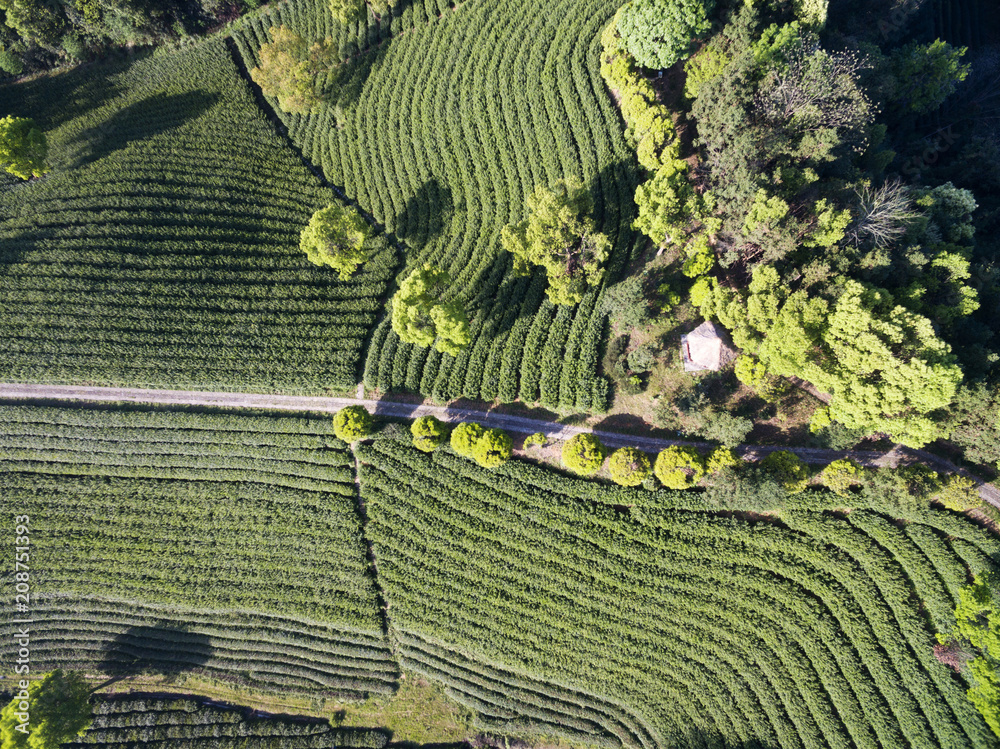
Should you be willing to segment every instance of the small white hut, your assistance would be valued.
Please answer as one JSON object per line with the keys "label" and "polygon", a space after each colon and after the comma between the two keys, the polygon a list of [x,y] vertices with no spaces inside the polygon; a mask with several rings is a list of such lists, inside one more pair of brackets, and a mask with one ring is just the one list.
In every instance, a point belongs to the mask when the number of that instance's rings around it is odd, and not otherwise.
{"label": "small white hut", "polygon": [[706,321],[689,333],[681,337],[682,354],[685,371],[703,371],[708,370],[715,371],[720,369],[727,363],[736,357],[736,353],[732,347],[727,332],[721,327],[710,321]]}

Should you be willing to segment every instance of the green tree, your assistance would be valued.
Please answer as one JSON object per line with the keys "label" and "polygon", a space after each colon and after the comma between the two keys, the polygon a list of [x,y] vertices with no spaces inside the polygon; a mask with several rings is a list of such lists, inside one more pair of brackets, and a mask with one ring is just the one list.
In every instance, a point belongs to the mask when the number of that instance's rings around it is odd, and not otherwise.
{"label": "green tree", "polygon": [[570,470],[582,476],[588,476],[598,471],[603,464],[606,454],[606,450],[596,435],[588,433],[582,433],[575,436],[565,442],[562,448],[562,462]]}
{"label": "green tree", "polygon": [[322,102],[316,91],[317,80],[320,74],[330,69],[336,48],[330,38],[311,44],[304,38],[285,26],[269,28],[272,41],[263,45],[259,51],[259,65],[250,71],[251,77],[266,95],[277,99],[280,108],[288,113],[307,114]]}
{"label": "green tree", "polygon": [[863,475],[861,466],[852,459],[840,459],[832,462],[825,467],[821,474],[822,482],[826,487],[839,496],[848,496],[852,487],[862,483]]}
{"label": "green tree", "polygon": [[782,450],[772,452],[761,461],[761,467],[777,480],[789,493],[798,493],[804,491],[810,478],[810,471],[808,467],[796,454]]}
{"label": "green tree", "polygon": [[10,50],[0,47],[0,70],[13,75],[20,75],[24,69],[23,63],[19,56]]}
{"label": "green tree", "polygon": [[374,432],[374,418],[362,405],[345,407],[336,413],[334,417],[334,431],[337,437],[347,443],[352,443],[367,437]]}
{"label": "green tree", "polygon": [[438,351],[455,356],[470,342],[469,323],[465,310],[458,300],[443,301],[442,297],[451,288],[451,279],[447,272],[428,264],[414,270],[401,284],[392,300],[392,327],[402,341],[425,347],[434,346]]}
{"label": "green tree", "polygon": [[986,574],[979,574],[974,579],[973,584],[962,588],[959,592],[959,601],[955,611],[956,625],[951,637],[938,637],[945,642],[957,640],[968,642],[975,650],[977,656],[970,664],[974,685],[966,694],[980,712],[993,732],[1000,737],[1000,608],[993,578]]}
{"label": "green tree", "polygon": [[702,456],[694,447],[672,446],[661,451],[658,455],[655,462],[654,471],[657,478],[665,487],[677,490],[687,489],[695,485],[705,473],[705,466]]}
{"label": "green tree", "polygon": [[950,434],[950,441],[964,450],[965,459],[981,465],[993,465],[1000,469],[1000,388],[988,388],[981,384],[960,388],[953,403],[949,407],[944,427]]}
{"label": "green tree", "polygon": [[610,243],[606,236],[597,232],[589,215],[592,205],[588,191],[578,181],[561,180],[550,187],[538,185],[527,200],[529,217],[520,223],[507,225],[501,233],[501,242],[504,249],[514,255],[514,272],[519,275],[530,275],[532,266],[539,265],[545,268],[549,283],[547,294],[552,304],[578,304],[589,287],[597,286],[604,274],[603,264],[608,255]]}
{"label": "green tree", "polygon": [[618,29],[626,48],[641,66],[656,69],[668,68],[691,53],[695,39],[712,28],[709,16],[714,8],[715,0],[633,0],[625,6],[619,17]]}
{"label": "green tree", "polygon": [[92,710],[89,700],[91,690],[88,684],[80,674],[57,669],[44,675],[16,694],[14,698],[0,713],[0,744],[5,749],[57,749],[63,744],[83,735],[92,721]]}
{"label": "green tree", "polygon": [[431,452],[444,443],[448,436],[448,428],[446,424],[432,415],[427,415],[416,419],[411,425],[410,429],[413,439],[414,446],[425,452]]}
{"label": "green tree", "polygon": [[512,454],[512,440],[506,432],[498,429],[486,429],[476,442],[473,451],[473,457],[479,465],[485,468],[494,468],[508,461]]}
{"label": "green tree", "polygon": [[338,271],[341,280],[348,280],[357,268],[368,259],[368,251],[363,247],[371,232],[371,227],[357,211],[337,203],[332,203],[326,207],[315,212],[306,228],[302,232],[300,238],[300,246],[310,261],[317,265],[328,265]]}
{"label": "green tree", "polygon": [[889,66],[895,83],[891,96],[896,107],[917,114],[925,114],[937,109],[956,89],[958,83],[966,79],[972,65],[962,65],[961,60],[968,48],[955,48],[942,40],[938,39],[928,44],[909,43],[893,51],[889,59]]}
{"label": "green tree", "polygon": [[364,19],[365,14],[365,3],[361,0],[330,0],[330,8],[333,15],[337,20],[344,24],[353,23]]}
{"label": "green tree", "polygon": [[942,481],[940,487],[933,497],[947,508],[954,511],[961,512],[980,507],[981,501],[977,486],[972,479],[954,473]]}
{"label": "green tree", "polygon": [[640,450],[630,447],[624,447],[613,452],[610,457],[608,465],[611,478],[616,483],[623,486],[639,486],[651,475],[651,466],[648,456]]}
{"label": "green tree", "polygon": [[743,461],[728,447],[719,447],[712,451],[707,458],[705,462],[705,468],[707,473],[714,474],[728,468],[735,468],[741,465]]}
{"label": "green tree", "polygon": [[46,160],[48,150],[46,137],[32,119],[8,116],[0,119],[0,166],[9,173],[26,180],[32,177],[40,177],[49,170]]}
{"label": "green tree", "polygon": [[451,432],[450,444],[453,450],[461,456],[470,458],[474,457],[476,447],[485,432],[484,428],[476,422],[462,422]]}
{"label": "green tree", "polygon": [[0,10],[4,15],[3,22],[23,39],[35,42],[43,46],[56,47],[66,28],[67,22],[60,2],[43,2],[39,0],[0,0]]}

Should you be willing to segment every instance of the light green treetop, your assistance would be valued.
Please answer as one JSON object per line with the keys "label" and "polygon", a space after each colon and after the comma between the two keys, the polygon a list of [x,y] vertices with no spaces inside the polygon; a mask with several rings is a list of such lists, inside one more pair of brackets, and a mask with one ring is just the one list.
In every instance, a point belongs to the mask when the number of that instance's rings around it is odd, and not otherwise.
{"label": "light green treetop", "polygon": [[364,245],[371,232],[370,226],[357,211],[336,203],[332,203],[326,207],[315,212],[306,228],[302,232],[300,238],[300,246],[312,263],[319,265],[327,265],[337,270],[341,280],[348,280],[357,268],[369,258]]}
{"label": "light green treetop", "polygon": [[552,186],[538,185],[527,200],[529,215],[525,221],[504,227],[501,236],[503,248],[514,255],[514,272],[519,275],[529,275],[532,266],[539,265],[545,268],[549,283],[547,294],[552,304],[578,304],[587,289],[599,283],[604,273],[603,264],[609,253],[610,243],[606,236],[596,231],[592,221],[587,215],[591,209],[590,195],[581,183],[571,180],[561,180]]}
{"label": "light green treetop", "polygon": [[443,301],[442,297],[452,284],[448,272],[427,263],[411,273],[402,283],[392,299],[392,327],[402,341],[425,347],[434,345],[437,350],[455,356],[470,342],[469,323],[465,310],[458,300]]}
{"label": "light green treetop", "polygon": [[[28,711],[21,710],[21,699],[16,696],[0,713],[0,745],[5,749],[57,749],[63,744],[83,734],[92,721],[92,710],[89,701],[91,690],[89,685],[80,674],[57,669],[44,675],[28,686]],[[26,711],[29,718],[28,733],[18,730],[18,726],[24,723],[21,717]]]}
{"label": "light green treetop", "polygon": [[8,116],[0,119],[0,165],[5,171],[25,180],[35,177],[40,177],[49,170],[46,160],[48,149],[46,137],[32,119]]}

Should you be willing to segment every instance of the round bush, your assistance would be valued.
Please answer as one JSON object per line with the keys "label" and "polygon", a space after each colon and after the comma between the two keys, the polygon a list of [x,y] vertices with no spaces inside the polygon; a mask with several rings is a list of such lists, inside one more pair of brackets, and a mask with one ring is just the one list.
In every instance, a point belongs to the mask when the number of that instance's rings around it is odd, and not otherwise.
{"label": "round bush", "polygon": [[545,434],[541,432],[538,432],[531,435],[525,439],[523,445],[526,449],[533,446],[543,447],[549,443]]}
{"label": "round bush", "polygon": [[475,445],[473,457],[480,466],[487,468],[494,468],[508,461],[512,454],[512,440],[506,432],[498,429],[489,429],[484,432]]}
{"label": "round bush", "polygon": [[810,478],[810,470],[798,456],[791,452],[782,450],[773,452],[761,461],[761,466],[790,493],[798,493],[804,491]]}
{"label": "round bush", "polygon": [[413,443],[415,447],[425,452],[431,452],[444,443],[448,435],[448,428],[445,423],[433,416],[429,415],[416,419],[411,425],[410,430],[413,437]]}
{"label": "round bush", "polygon": [[862,469],[860,465],[851,459],[843,459],[831,462],[822,472],[821,477],[824,485],[838,496],[847,496],[852,486],[862,483]]}
{"label": "round bush", "polygon": [[345,442],[350,443],[363,439],[374,432],[374,420],[370,413],[362,406],[349,406],[337,412],[334,418],[334,430],[337,437]]}
{"label": "round bush", "polygon": [[690,488],[704,475],[705,469],[702,457],[694,447],[671,446],[663,450],[658,454],[655,464],[654,471],[656,476],[665,487],[678,490]]}
{"label": "round bush", "polygon": [[475,448],[485,431],[481,425],[473,422],[466,422],[458,425],[452,432],[450,442],[452,449],[460,455],[471,458],[474,457]]}
{"label": "round bush", "polygon": [[633,487],[641,485],[651,473],[651,466],[648,456],[640,450],[630,447],[624,447],[613,452],[609,460],[609,470],[612,480],[620,485]]}
{"label": "round bush", "polygon": [[562,450],[562,462],[568,469],[582,476],[588,476],[599,470],[603,463],[606,455],[606,450],[597,437],[592,434],[578,434],[564,444]]}

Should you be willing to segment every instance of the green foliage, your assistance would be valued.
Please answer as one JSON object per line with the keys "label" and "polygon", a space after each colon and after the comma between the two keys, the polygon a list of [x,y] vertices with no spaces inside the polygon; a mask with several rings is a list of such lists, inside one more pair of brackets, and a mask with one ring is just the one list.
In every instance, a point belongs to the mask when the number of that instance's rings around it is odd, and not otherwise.
{"label": "green foliage", "polygon": [[700,454],[694,447],[672,446],[663,450],[658,454],[655,462],[654,471],[657,478],[665,487],[678,490],[686,489],[695,485],[706,472],[704,460]]}
{"label": "green foliage", "polygon": [[705,469],[707,474],[715,474],[725,469],[738,468],[743,462],[729,447],[719,447],[712,451],[707,457],[705,461]]}
{"label": "green foliage", "polygon": [[512,454],[512,440],[506,432],[498,429],[486,429],[475,443],[472,456],[479,465],[485,468],[495,468],[507,462]]}
{"label": "green foliage", "polygon": [[829,0],[794,0],[794,11],[797,18],[805,25],[817,29],[822,29],[826,24],[829,2]]}
{"label": "green foliage", "polygon": [[552,304],[579,304],[588,288],[598,285],[604,273],[604,263],[608,257],[610,243],[606,236],[596,231],[593,222],[588,215],[592,209],[592,202],[588,192],[581,183],[572,180],[560,180],[550,187],[538,185],[527,200],[529,216],[524,222],[505,226],[500,237],[504,249],[514,255],[514,272],[519,275],[530,275],[532,266],[538,265],[545,268],[549,284],[546,292]]}
{"label": "green foliage", "polygon": [[[57,669],[43,675],[28,686],[26,702],[16,696],[0,713],[0,738],[5,749],[57,749],[63,744],[83,734],[92,721],[92,711],[89,703],[90,685],[79,673]],[[18,726],[28,723],[29,733],[18,730]]]}
{"label": "green foliage", "polygon": [[0,119],[0,166],[9,173],[26,180],[32,177],[40,177],[50,169],[46,161],[48,150],[45,134],[36,126],[35,121],[29,118],[17,118],[9,116]]}
{"label": "green foliage", "polygon": [[626,447],[618,449],[611,453],[608,464],[609,473],[613,481],[622,486],[640,486],[651,475],[651,468],[649,459],[645,453],[635,448]]}
{"label": "green foliage", "polygon": [[[659,246],[684,243],[692,226],[707,219],[714,204],[710,195],[698,193],[687,178],[687,163],[682,160],[672,160],[657,170],[651,179],[636,188],[635,201],[638,213],[632,227],[642,232]],[[701,266],[712,254],[702,250]]]}
{"label": "green foliage", "polygon": [[[305,227],[314,211],[336,200],[277,133],[256,104],[221,35],[201,43],[25,81],[3,88],[4,106],[33,118],[48,134],[53,170],[46,178],[0,194],[0,246],[17,249],[6,256],[0,294],[0,339],[13,343],[0,357],[0,374],[5,381],[84,382],[113,386],[319,395],[356,386],[365,340],[384,307],[387,284],[398,271],[396,254],[382,235],[369,240],[370,259],[349,283],[340,282],[336,274],[309,263],[299,247],[298,228]],[[38,211],[40,203],[61,208]]]}
{"label": "green foliage", "polygon": [[917,114],[925,114],[936,110],[956,89],[958,83],[966,79],[971,68],[970,64],[962,65],[961,60],[968,48],[955,48],[939,38],[928,44],[909,43],[893,51],[889,58],[889,69],[894,80],[890,96],[895,107]]}
{"label": "green foliage", "polygon": [[463,422],[454,428],[451,434],[450,440],[450,444],[453,450],[460,455],[469,458],[474,458],[476,447],[485,433],[484,427],[474,422]]}
{"label": "green foliage", "polygon": [[839,496],[849,496],[851,488],[862,483],[863,479],[862,468],[856,461],[848,458],[834,461],[827,465],[821,473],[822,482],[826,487]]}
{"label": "green foliage", "polygon": [[423,347],[434,345],[437,351],[455,356],[470,342],[469,321],[464,309],[458,300],[443,301],[443,296],[450,290],[451,279],[448,273],[430,264],[426,264],[410,273],[392,299],[392,327],[401,340]]}
{"label": "green foliage", "polygon": [[744,354],[737,358],[734,369],[737,379],[756,393],[759,397],[768,402],[776,402],[787,389],[783,382],[769,373],[764,365],[758,360],[752,356]]}
{"label": "green foliage", "polygon": [[347,443],[352,443],[370,436],[374,431],[374,418],[362,405],[345,407],[336,413],[333,420],[335,434],[338,438]]}
{"label": "green foliage", "polygon": [[365,3],[361,0],[329,0],[330,8],[332,14],[340,23],[345,24],[354,23],[363,19],[365,15]]}
{"label": "green foliage", "polygon": [[20,75],[24,70],[24,66],[20,57],[11,50],[0,47],[0,70],[13,75]]}
{"label": "green foliage", "polygon": [[644,292],[644,278],[639,275],[631,275],[606,289],[603,299],[603,307],[611,317],[620,330],[627,331],[645,324],[651,319],[649,305]]}
{"label": "green foliage", "polygon": [[598,471],[602,466],[607,453],[606,449],[595,435],[588,433],[581,433],[567,440],[563,445],[561,453],[562,463],[570,470],[582,476],[588,476]]}
{"label": "green foliage", "polygon": [[713,45],[709,44],[688,60],[684,65],[685,77],[685,95],[690,99],[696,99],[703,84],[716,78],[721,74],[731,59]]}
{"label": "green foliage", "polygon": [[548,439],[544,433],[538,432],[526,437],[523,443],[525,449],[529,448],[533,446],[544,447],[548,444]]}
{"label": "green foliage", "polygon": [[970,643],[979,655],[970,664],[974,685],[967,693],[970,700],[981,713],[994,734],[1000,737],[1000,609],[993,576],[987,574],[980,574],[975,577],[973,584],[963,587],[959,592],[959,601],[955,609],[955,626],[953,636]]}
{"label": "green foliage", "polygon": [[963,449],[965,459],[981,465],[994,465],[1000,470],[1000,389],[980,385],[960,386],[954,401],[949,407],[944,427],[950,435],[949,441]]}
{"label": "green foliage", "polygon": [[634,349],[628,354],[627,359],[628,365],[630,370],[635,373],[644,373],[650,371],[656,363],[656,351],[648,344],[642,344]]}
{"label": "green foliage", "polygon": [[415,419],[410,427],[414,446],[425,452],[432,452],[448,439],[449,429],[445,423],[433,416],[429,415]]}
{"label": "green foliage", "polygon": [[333,63],[334,51],[331,38],[310,44],[307,39],[284,26],[270,28],[269,33],[272,41],[261,46],[258,53],[259,65],[250,70],[251,77],[265,95],[277,99],[279,107],[286,112],[296,114],[307,114],[317,108],[322,101],[316,91],[318,78],[326,73]]}
{"label": "green foliage", "polygon": [[971,479],[954,473],[942,481],[939,489],[933,498],[951,510],[960,512],[980,507],[981,501],[976,483]]}
{"label": "green foliage", "polygon": [[308,225],[301,233],[300,246],[311,262],[317,265],[327,265],[338,271],[341,280],[347,281],[358,267],[368,259],[369,253],[364,244],[371,233],[371,227],[355,210],[337,203],[333,203],[314,213]]}
{"label": "green foliage", "polygon": [[624,8],[618,20],[618,27],[625,45],[631,55],[644,67],[656,69],[668,68],[689,54],[695,39],[709,30],[711,26],[709,16],[715,5],[714,0],[631,0]]}
{"label": "green foliage", "polygon": [[796,454],[782,450],[770,453],[761,462],[761,467],[776,479],[790,493],[794,494],[804,491],[810,478],[810,471],[808,467]]}

